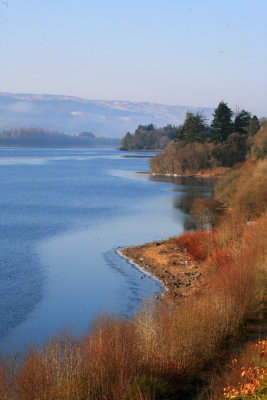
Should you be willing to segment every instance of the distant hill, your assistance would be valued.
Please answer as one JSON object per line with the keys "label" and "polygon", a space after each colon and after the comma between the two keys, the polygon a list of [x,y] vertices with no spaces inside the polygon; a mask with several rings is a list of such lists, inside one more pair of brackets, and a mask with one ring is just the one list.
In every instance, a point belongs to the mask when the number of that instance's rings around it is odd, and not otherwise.
{"label": "distant hill", "polygon": [[119,139],[96,137],[91,132],[84,132],[78,135],[67,135],[63,133],[34,128],[22,128],[20,129],[7,130],[0,132],[0,147],[49,147],[53,148],[60,147],[66,148],[67,147],[87,148],[96,147],[119,147]]}
{"label": "distant hill", "polygon": [[62,131],[68,134],[76,134],[83,131],[90,131],[94,132],[96,136],[115,137],[121,138],[126,132],[135,130],[138,125],[151,123],[158,127],[168,125],[166,124],[180,125],[184,120],[187,109],[192,112],[201,111],[209,120],[213,111],[211,108],[193,108],[185,106],[172,106],[150,103],[119,101],[91,100],[68,96],[64,96],[41,94],[22,94],[0,93],[0,130],[26,127],[48,129],[54,131]]}

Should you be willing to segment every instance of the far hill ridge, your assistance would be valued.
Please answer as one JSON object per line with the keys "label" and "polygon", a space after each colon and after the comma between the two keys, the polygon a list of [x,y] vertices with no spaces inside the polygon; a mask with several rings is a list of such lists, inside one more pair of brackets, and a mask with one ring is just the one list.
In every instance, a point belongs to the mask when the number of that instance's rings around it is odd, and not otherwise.
{"label": "far hill ridge", "polygon": [[92,131],[96,136],[115,137],[120,138],[128,131],[132,131],[140,124],[148,124],[152,123],[156,126],[160,127],[169,124],[178,125],[183,122],[187,111],[194,112],[200,112],[210,120],[213,110],[212,108],[208,108],[166,105],[146,102],[139,102],[108,100],[91,100],[70,96],[46,94],[15,94],[3,92],[0,95],[0,131],[8,129],[14,129],[23,127],[34,128],[39,128],[64,132],[68,134],[77,134],[84,131]]}

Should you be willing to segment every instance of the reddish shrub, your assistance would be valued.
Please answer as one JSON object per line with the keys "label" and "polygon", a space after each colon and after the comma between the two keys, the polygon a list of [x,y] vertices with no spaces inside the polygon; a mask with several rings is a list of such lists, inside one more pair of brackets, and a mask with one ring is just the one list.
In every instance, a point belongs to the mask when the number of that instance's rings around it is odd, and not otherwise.
{"label": "reddish shrub", "polygon": [[196,260],[203,261],[207,259],[210,254],[213,236],[213,232],[206,231],[202,230],[196,230],[198,231],[190,232],[186,233],[176,239],[177,242],[181,250],[186,251]]}
{"label": "reddish shrub", "polygon": [[225,249],[221,249],[216,251],[214,251],[209,260],[213,264],[217,267],[221,267],[226,265],[233,260],[229,253],[230,252]]}

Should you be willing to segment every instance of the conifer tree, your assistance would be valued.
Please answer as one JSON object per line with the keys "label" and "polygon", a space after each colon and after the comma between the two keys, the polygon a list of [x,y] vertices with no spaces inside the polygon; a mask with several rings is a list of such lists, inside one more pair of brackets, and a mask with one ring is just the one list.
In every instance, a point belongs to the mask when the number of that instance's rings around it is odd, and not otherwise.
{"label": "conifer tree", "polygon": [[178,140],[183,140],[188,143],[199,142],[204,142],[209,132],[209,128],[206,124],[205,122],[205,118],[199,113],[193,114],[195,113],[188,112],[187,111],[185,120],[183,124],[184,125],[181,125],[177,131],[176,138]]}
{"label": "conifer tree", "polygon": [[218,106],[215,110],[213,116],[213,120],[211,124],[211,141],[215,143],[221,143],[227,140],[228,136],[233,132],[233,124],[232,119],[233,113],[231,109],[229,108],[225,102],[221,101]]}
{"label": "conifer tree", "polygon": [[234,131],[240,134],[247,134],[247,129],[246,129],[251,119],[251,114],[248,112],[244,110],[242,110],[237,113],[237,114],[234,121]]}

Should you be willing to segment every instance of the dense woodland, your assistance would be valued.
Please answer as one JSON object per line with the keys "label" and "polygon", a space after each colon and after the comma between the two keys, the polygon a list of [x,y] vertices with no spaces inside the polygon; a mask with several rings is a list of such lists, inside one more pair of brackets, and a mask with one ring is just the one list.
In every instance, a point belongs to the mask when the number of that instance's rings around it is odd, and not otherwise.
{"label": "dense woodland", "polygon": [[0,146],[5,147],[54,147],[111,147],[118,146],[120,140],[98,137],[90,132],[83,132],[78,135],[68,135],[61,132],[45,130],[36,128],[22,128],[18,129],[6,130],[0,132]]}

